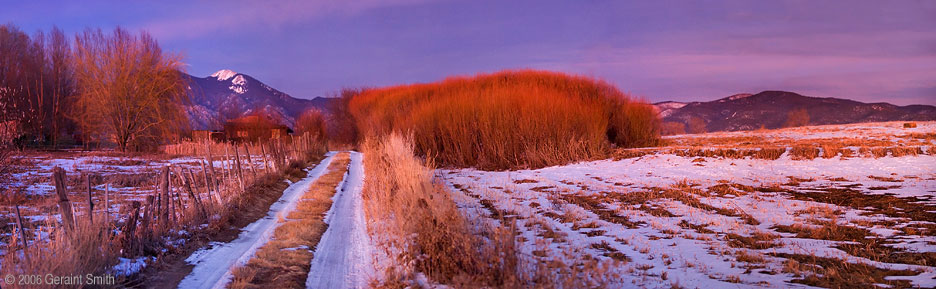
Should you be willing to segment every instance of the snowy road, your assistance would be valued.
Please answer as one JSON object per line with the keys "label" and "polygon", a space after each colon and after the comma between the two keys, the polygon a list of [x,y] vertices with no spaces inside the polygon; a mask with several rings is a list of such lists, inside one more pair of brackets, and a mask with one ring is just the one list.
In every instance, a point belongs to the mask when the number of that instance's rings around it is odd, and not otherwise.
{"label": "snowy road", "polygon": [[365,288],[374,271],[372,252],[363,209],[361,192],[364,176],[364,168],[362,162],[362,154],[352,151],[350,169],[344,187],[334,195],[334,202],[325,219],[329,226],[316,248],[306,284],[306,288]]}
{"label": "snowy road", "polygon": [[266,216],[246,226],[237,238],[229,243],[217,244],[211,247],[198,250],[185,260],[195,266],[191,273],[180,282],[178,288],[224,288],[230,281],[232,276],[231,271],[234,267],[245,264],[255,254],[256,250],[265,244],[271,237],[274,231],[280,223],[276,220],[284,219],[295,207],[298,200],[314,181],[324,174],[335,153],[331,151],[316,167],[309,171],[307,177],[289,186],[278,201],[272,205]]}

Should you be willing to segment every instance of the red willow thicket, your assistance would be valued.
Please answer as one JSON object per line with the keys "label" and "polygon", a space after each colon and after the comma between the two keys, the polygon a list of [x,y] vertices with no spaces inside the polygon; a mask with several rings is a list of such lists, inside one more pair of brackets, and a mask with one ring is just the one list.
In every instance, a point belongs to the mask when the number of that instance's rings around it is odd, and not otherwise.
{"label": "red willow thicket", "polygon": [[395,131],[412,135],[416,153],[430,158],[443,166],[474,167],[485,169],[504,169],[528,167],[541,167],[606,156],[610,147],[636,147],[656,145],[659,141],[659,121],[655,108],[643,101],[637,100],[605,82],[586,77],[546,71],[519,70],[477,75],[473,77],[453,77],[436,83],[404,85],[385,88],[364,90],[350,99],[348,109],[355,120],[362,136],[383,136]]}

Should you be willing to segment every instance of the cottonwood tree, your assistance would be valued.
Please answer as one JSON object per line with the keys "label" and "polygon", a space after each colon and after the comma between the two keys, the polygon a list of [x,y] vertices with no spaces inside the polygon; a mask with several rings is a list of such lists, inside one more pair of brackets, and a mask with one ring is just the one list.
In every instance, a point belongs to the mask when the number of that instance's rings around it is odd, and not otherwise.
{"label": "cottonwood tree", "polygon": [[686,124],[679,122],[664,122],[661,126],[661,134],[666,135],[677,135],[686,133]]}
{"label": "cottonwood tree", "polygon": [[689,118],[687,125],[690,133],[696,134],[708,132],[706,127],[707,125],[705,120],[699,117],[694,116]]}
{"label": "cottonwood tree", "polygon": [[86,30],[75,38],[72,60],[79,93],[71,116],[87,136],[98,141],[114,141],[121,151],[152,148],[188,125],[183,105],[188,101],[185,83],[180,71],[182,64],[180,55],[163,52],[154,38],[144,31],[135,35],[118,26],[112,33],[106,34],[100,30]]}

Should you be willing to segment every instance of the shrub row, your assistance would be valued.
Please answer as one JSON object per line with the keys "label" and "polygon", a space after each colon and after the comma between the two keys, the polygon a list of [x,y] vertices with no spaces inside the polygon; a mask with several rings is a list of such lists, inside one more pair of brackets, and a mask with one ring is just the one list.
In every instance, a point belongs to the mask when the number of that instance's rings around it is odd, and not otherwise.
{"label": "shrub row", "polygon": [[502,169],[540,167],[606,156],[610,147],[636,147],[656,145],[659,141],[659,120],[654,108],[623,93],[608,83],[590,78],[543,71],[521,70],[477,75],[473,77],[452,77],[436,83],[407,85],[365,90],[349,99],[348,106],[360,132],[366,136],[382,136],[394,132],[411,133],[417,154],[429,157],[442,166],[473,167],[484,169]]}

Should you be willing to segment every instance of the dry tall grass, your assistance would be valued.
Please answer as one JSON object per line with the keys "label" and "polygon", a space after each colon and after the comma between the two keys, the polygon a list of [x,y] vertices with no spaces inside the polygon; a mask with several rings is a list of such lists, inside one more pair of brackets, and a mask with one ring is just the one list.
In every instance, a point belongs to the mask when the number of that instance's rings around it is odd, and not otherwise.
{"label": "dry tall grass", "polygon": [[478,224],[471,224],[458,210],[448,191],[442,185],[432,181],[432,172],[424,163],[413,156],[413,146],[395,133],[381,141],[367,140],[363,146],[365,155],[364,164],[368,171],[363,194],[365,210],[369,223],[369,230],[381,250],[392,259],[394,266],[386,268],[384,284],[373,284],[378,287],[399,288],[415,284],[419,274],[424,274],[434,282],[453,285],[459,287],[517,287],[517,261],[512,230],[504,228],[493,228]]}
{"label": "dry tall grass", "polygon": [[431,84],[417,84],[367,90],[353,97],[347,105],[363,136],[382,136],[394,132],[412,132],[414,147],[417,154],[429,157],[440,164],[450,166],[472,166],[484,169],[504,169],[522,167],[539,167],[605,156],[610,143],[622,147],[634,147],[654,145],[659,142],[659,120],[653,107],[624,94],[608,83],[581,76],[572,76],[554,72],[522,70],[483,74],[472,77],[455,77]]}
{"label": "dry tall grass", "polygon": [[[62,230],[49,230],[49,242],[32,242],[30,246],[19,251],[9,251],[3,259],[2,266],[4,275],[13,274],[18,275],[35,274],[44,276],[48,274],[55,276],[71,276],[80,275],[83,280],[86,274],[101,275],[114,273],[111,267],[117,264],[117,258],[120,254],[119,246],[114,246],[110,244],[114,237],[110,227],[91,223],[86,220],[78,220],[73,234]],[[5,284],[5,288],[18,288],[37,287],[37,285]],[[74,288],[74,285],[54,285],[46,284],[38,287],[51,288]],[[120,283],[124,280],[116,280]],[[7,257],[12,254],[16,256]],[[54,256],[49,255],[54,252]]]}

